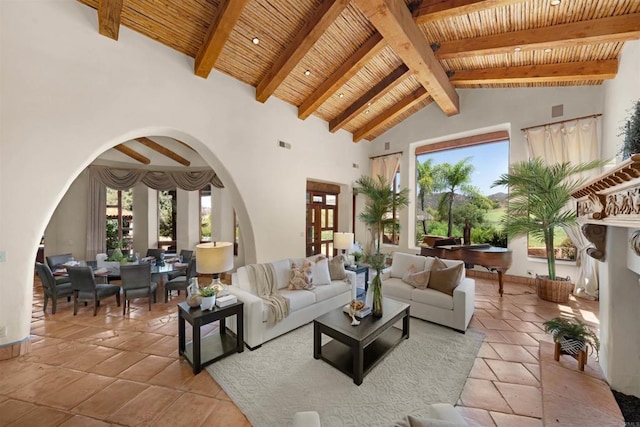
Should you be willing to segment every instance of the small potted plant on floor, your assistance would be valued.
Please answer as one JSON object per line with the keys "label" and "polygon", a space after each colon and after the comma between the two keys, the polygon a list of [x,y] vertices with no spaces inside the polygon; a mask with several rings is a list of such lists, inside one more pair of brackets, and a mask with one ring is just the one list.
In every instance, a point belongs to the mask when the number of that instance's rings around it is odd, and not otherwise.
{"label": "small potted plant on floor", "polygon": [[599,355],[600,342],[596,333],[580,320],[572,317],[556,317],[543,323],[546,332],[552,334],[555,342],[559,345],[559,353],[557,349],[555,355],[555,360],[559,360],[559,354],[568,354],[578,359],[581,371],[586,360],[586,355],[595,353],[597,359]]}

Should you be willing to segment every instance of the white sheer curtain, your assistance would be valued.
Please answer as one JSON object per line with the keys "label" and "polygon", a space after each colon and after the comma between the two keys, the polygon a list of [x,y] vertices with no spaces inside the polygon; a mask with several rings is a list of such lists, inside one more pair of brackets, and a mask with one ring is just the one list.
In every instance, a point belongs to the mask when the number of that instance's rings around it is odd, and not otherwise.
{"label": "white sheer curtain", "polygon": [[[576,120],[525,130],[530,157],[540,157],[549,164],[569,162],[576,163],[581,163],[599,159],[600,145],[597,116],[584,119]],[[591,245],[581,232],[578,225],[564,229],[577,249],[577,255],[578,275],[574,292],[576,296],[591,299],[597,299],[599,290],[598,279],[598,264],[586,252]],[[597,175],[598,171],[586,171],[581,178]],[[575,205],[570,208],[575,210]]]}

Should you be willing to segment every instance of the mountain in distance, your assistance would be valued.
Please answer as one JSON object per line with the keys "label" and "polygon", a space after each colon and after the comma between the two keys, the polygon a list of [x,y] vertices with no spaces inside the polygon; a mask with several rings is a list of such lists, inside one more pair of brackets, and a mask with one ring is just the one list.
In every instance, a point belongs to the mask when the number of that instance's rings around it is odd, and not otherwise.
{"label": "mountain in distance", "polygon": [[[497,202],[498,206],[502,208],[507,206],[507,193],[500,192],[485,196],[495,202]],[[436,207],[438,199],[442,193],[433,193],[427,198],[426,202],[428,207]],[[454,204],[463,204],[468,202],[468,197],[456,193],[454,196]]]}

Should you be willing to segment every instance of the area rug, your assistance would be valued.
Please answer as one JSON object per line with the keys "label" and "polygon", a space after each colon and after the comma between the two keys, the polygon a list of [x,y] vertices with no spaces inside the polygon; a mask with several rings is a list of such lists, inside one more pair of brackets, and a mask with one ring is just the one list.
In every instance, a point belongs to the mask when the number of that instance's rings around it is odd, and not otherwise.
{"label": "area rug", "polygon": [[[264,344],[258,350],[234,354],[205,368],[255,427],[290,426],[294,415],[298,411],[319,411],[322,427],[339,426],[390,426],[408,414],[424,417],[427,404],[442,402],[456,404],[484,337],[482,332],[469,330],[464,334],[418,319],[410,318],[410,339],[403,341],[365,377],[362,385],[356,386],[352,379],[323,361],[313,359],[313,325],[309,324]],[[323,335],[323,344],[331,339]]]}

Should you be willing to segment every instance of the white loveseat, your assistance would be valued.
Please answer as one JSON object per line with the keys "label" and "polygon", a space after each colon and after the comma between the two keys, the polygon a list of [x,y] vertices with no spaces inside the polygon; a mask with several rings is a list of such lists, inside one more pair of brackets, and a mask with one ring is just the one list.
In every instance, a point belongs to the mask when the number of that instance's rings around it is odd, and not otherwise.
{"label": "white loveseat", "polygon": [[[268,310],[267,306],[251,287],[246,266],[240,267],[232,277],[232,284],[228,291],[244,303],[244,340],[248,347],[252,350],[260,346],[265,342],[310,322],[317,317],[331,310],[348,304],[356,295],[356,273],[346,270],[346,280],[334,280],[328,283],[320,283],[314,275],[313,283],[315,288],[311,290],[289,290],[288,286],[291,274],[291,266],[292,262],[299,266],[303,265],[304,259],[283,259],[269,263],[274,266],[279,293],[289,300],[290,311],[286,318],[272,325],[267,323]],[[235,317],[227,319],[227,324],[232,331],[237,331]],[[318,257],[312,257],[308,259],[313,261]]]}
{"label": "white loveseat", "polygon": [[416,271],[430,270],[435,258],[395,252],[392,261],[391,269],[382,275],[383,285],[383,296],[410,304],[410,310],[411,316],[453,328],[461,332],[465,332],[474,312],[475,300],[475,280],[467,278],[463,262],[455,260],[441,260],[448,266],[454,266],[458,264],[463,264],[461,277],[451,296],[447,294],[431,288],[420,289],[406,283],[402,279],[412,265]]}

